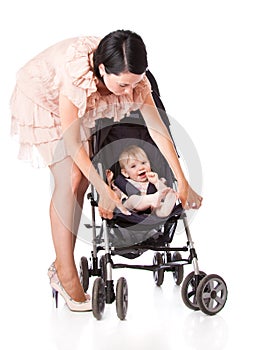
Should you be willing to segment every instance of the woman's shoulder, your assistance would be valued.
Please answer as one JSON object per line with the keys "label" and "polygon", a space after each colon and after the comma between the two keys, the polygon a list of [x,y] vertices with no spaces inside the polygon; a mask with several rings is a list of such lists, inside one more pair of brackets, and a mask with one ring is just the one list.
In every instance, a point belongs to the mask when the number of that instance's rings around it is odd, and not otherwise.
{"label": "woman's shoulder", "polygon": [[67,52],[67,57],[69,61],[74,60],[81,57],[87,57],[87,56],[95,51],[101,39],[101,38],[94,36],[78,36],[80,37],[73,38],[72,41],[69,46]]}
{"label": "woman's shoulder", "polygon": [[64,66],[69,65],[69,69],[75,71],[79,64],[82,64],[81,59],[85,62],[89,62],[89,57],[95,50],[100,40],[98,37],[86,36],[79,36],[65,39],[57,42],[48,47],[44,50],[39,53],[27,62],[20,70],[29,70],[31,66],[37,66],[46,65],[58,69]]}
{"label": "woman's shoulder", "polygon": [[101,39],[99,37],[91,36],[80,36],[73,41],[66,52],[65,65],[66,70],[70,77],[73,85],[79,87],[86,89],[90,86],[89,85],[94,78],[93,73],[93,54],[97,47]]}

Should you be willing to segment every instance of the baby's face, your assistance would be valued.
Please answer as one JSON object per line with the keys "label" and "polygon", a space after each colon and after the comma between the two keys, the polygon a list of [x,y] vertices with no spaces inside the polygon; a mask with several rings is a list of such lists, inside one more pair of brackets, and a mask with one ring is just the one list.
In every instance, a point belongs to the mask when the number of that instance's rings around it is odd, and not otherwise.
{"label": "baby's face", "polygon": [[139,182],[144,182],[148,180],[146,174],[146,173],[151,171],[150,164],[149,160],[147,158],[137,159],[133,158],[129,158],[126,164],[124,169],[122,169],[122,174],[127,177],[128,177],[133,180]]}

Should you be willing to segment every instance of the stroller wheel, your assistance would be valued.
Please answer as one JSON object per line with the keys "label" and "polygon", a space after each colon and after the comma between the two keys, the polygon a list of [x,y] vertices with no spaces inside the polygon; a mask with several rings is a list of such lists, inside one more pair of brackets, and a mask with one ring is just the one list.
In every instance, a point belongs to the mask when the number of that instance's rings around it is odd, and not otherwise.
{"label": "stroller wheel", "polygon": [[104,255],[102,255],[100,259],[100,263],[99,261],[101,272],[101,276],[105,282],[107,279],[107,273],[106,264],[106,260]]}
{"label": "stroller wheel", "polygon": [[80,281],[84,291],[85,293],[88,289],[89,285],[89,275],[88,262],[87,258],[83,256],[80,260]]}
{"label": "stroller wheel", "polygon": [[201,280],[197,289],[196,297],[198,302],[199,307],[201,311],[208,315],[214,315],[221,310],[224,306],[226,302],[228,293],[226,284],[222,277],[215,274],[211,274],[206,276]]}
{"label": "stroller wheel", "polygon": [[[176,285],[180,285],[182,283],[184,275],[184,270],[183,265],[177,265],[179,266],[175,266],[175,270],[173,272],[173,277],[176,284]],[[180,253],[178,252],[174,252],[172,259],[172,261],[178,261],[182,260],[182,257]]]}
{"label": "stroller wheel", "polygon": [[[157,286],[161,286],[163,284],[164,278],[164,269],[156,269],[158,270],[154,270],[153,273],[154,280]],[[163,263],[163,258],[161,253],[160,252],[156,252],[153,259],[153,265],[162,265]]]}
{"label": "stroller wheel", "polygon": [[103,279],[100,277],[98,277],[94,282],[92,293],[92,308],[94,317],[98,320],[100,320],[102,317],[104,311],[105,305],[105,287]]}
{"label": "stroller wheel", "polygon": [[203,279],[206,275],[207,274],[200,270],[199,275],[195,275],[194,271],[187,275],[182,285],[181,293],[183,301],[187,307],[193,310],[199,310],[200,308],[197,301],[196,294],[197,288],[201,279]]}
{"label": "stroller wheel", "polygon": [[127,312],[128,304],[128,288],[126,279],[123,277],[122,277],[117,281],[116,292],[116,308],[117,316],[118,316],[120,320],[124,320],[126,316]]}

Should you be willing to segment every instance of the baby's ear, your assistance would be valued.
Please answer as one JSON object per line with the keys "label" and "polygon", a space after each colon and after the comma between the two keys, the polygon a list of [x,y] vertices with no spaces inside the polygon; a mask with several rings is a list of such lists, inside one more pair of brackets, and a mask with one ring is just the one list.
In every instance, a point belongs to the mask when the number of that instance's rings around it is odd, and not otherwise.
{"label": "baby's ear", "polygon": [[129,178],[129,176],[127,172],[123,167],[121,170],[121,174],[125,176],[127,178]]}

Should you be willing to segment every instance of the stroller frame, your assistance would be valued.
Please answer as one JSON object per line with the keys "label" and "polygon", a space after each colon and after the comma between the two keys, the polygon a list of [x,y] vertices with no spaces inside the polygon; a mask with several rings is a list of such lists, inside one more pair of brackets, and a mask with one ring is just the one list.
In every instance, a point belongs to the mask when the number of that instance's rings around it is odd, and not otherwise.
{"label": "stroller frame", "polygon": [[[152,271],[156,286],[162,286],[165,271],[172,272],[176,284],[179,285],[183,282],[181,289],[181,296],[186,306],[193,310],[200,310],[208,315],[213,315],[220,311],[225,305],[227,298],[227,287],[223,278],[216,274],[207,274],[199,269],[198,259],[191,233],[189,227],[186,213],[180,203],[175,207],[170,216],[166,219],[165,223],[160,225],[160,232],[167,234],[167,239],[163,241],[159,240],[147,239],[146,241],[124,247],[114,247],[110,245],[108,220],[102,219],[102,226],[96,226],[96,216],[95,209],[97,206],[97,193],[91,184],[91,192],[87,196],[91,205],[92,220],[91,225],[84,225],[88,228],[92,228],[92,250],[89,264],[87,258],[83,256],[80,261],[80,278],[85,293],[88,289],[90,276],[97,276],[94,282],[92,292],[92,305],[94,318],[101,320],[105,307],[105,303],[110,304],[116,300],[116,307],[117,315],[122,321],[126,318],[128,303],[128,288],[126,279],[122,277],[118,279],[115,294],[114,287],[114,282],[112,274],[112,269],[125,268],[147,270]],[[124,256],[131,259],[139,256],[147,250],[155,251],[153,264],[147,265],[136,264],[114,263],[112,256],[119,255]],[[182,247],[171,247],[178,220],[182,220],[184,229],[186,234],[186,245]],[[158,108],[165,110],[160,98],[157,84],[152,74],[147,71],[147,75],[151,83],[153,91],[153,97]],[[184,265],[192,264],[193,270],[184,280]],[[97,164],[99,175],[104,178],[103,167],[101,163]],[[166,125],[173,140],[169,127],[169,121],[164,119],[164,113],[162,113],[162,118]],[[189,253],[188,258],[182,258],[181,252]],[[94,153],[98,152],[93,138],[93,147]],[[96,228],[100,228],[99,238],[98,240]],[[99,260],[99,256],[101,250],[104,253]]]}

